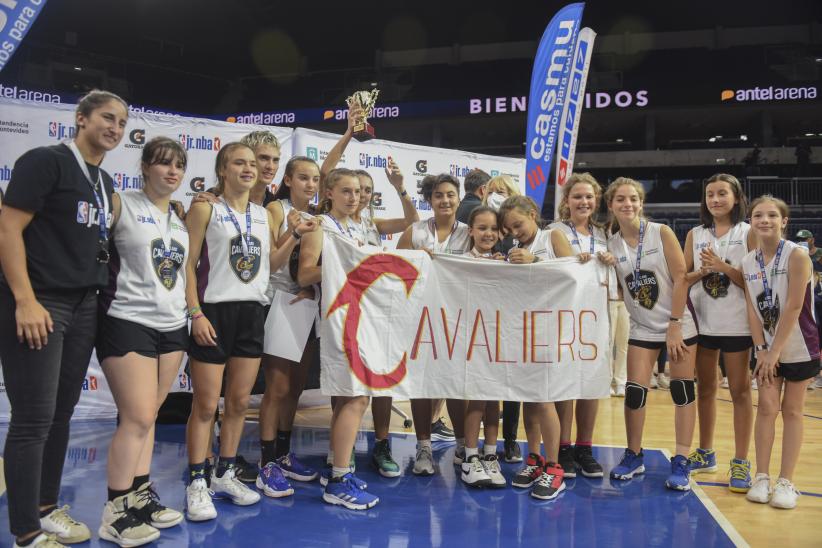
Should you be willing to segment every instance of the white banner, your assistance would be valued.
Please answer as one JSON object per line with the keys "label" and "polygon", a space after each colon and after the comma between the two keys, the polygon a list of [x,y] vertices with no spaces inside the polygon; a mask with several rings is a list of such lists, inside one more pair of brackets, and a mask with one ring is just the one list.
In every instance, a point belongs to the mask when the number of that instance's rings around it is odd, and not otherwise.
{"label": "white banner", "polygon": [[574,257],[525,265],[436,254],[433,260],[423,251],[381,252],[375,247],[357,248],[336,235],[326,234],[323,249],[323,295],[321,337],[321,388],[325,395],[389,395],[401,397],[525,401],[550,401],[607,398],[610,384],[608,307],[604,268],[595,261],[582,265]]}
{"label": "white banner", "polygon": [[[462,182],[466,174],[474,168],[479,168],[493,176],[505,174],[510,175],[523,194],[525,193],[524,178],[524,159],[485,155],[457,150],[443,149],[375,139],[362,143],[352,139],[337,166],[352,169],[363,169],[369,172],[374,181],[374,195],[373,200],[375,216],[379,218],[403,218],[403,213],[400,198],[388,182],[384,170],[389,156],[393,158],[403,172],[406,188],[415,204],[422,220],[432,215],[430,206],[423,201],[419,193],[419,186],[425,175],[447,173],[456,177]],[[295,132],[293,154],[311,157],[321,165],[331,149],[340,139],[340,135],[313,130],[298,128]],[[394,249],[400,234],[383,236],[383,243],[386,248]]]}

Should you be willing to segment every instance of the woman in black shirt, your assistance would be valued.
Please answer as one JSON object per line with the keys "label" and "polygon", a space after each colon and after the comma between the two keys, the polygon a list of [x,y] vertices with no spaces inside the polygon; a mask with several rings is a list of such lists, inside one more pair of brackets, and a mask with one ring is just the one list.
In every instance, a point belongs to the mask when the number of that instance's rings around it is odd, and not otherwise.
{"label": "woman in black shirt", "polygon": [[29,150],[17,160],[7,189],[0,220],[0,354],[7,393],[11,406],[11,419],[4,453],[11,532],[17,539],[15,546],[56,545],[44,533],[54,534],[59,542],[71,543],[89,540],[89,528],[67,516],[67,506],[57,508],[58,495],[69,435],[69,422],[81,391],[95,340],[98,289],[106,285],[113,181],[99,166],[107,152],[117,147],[123,135],[128,115],[127,103],[112,93],[94,90],[81,99],[76,109],[76,136],[72,142]]}

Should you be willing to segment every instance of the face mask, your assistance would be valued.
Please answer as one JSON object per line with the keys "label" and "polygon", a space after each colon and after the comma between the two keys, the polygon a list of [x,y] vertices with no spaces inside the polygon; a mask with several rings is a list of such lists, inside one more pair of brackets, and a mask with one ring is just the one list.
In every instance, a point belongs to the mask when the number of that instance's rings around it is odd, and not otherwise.
{"label": "face mask", "polygon": [[499,193],[493,192],[488,195],[486,200],[487,206],[497,211],[499,210],[502,204],[506,199],[506,197]]}

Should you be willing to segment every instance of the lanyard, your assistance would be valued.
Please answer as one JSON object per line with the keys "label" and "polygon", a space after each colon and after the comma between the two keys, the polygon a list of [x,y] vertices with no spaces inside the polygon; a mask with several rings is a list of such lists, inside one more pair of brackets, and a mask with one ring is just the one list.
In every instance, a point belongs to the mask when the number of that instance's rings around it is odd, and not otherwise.
{"label": "lanyard", "polygon": [[738,225],[736,225],[730,229],[727,234],[728,240],[723,253],[721,252],[720,243],[721,238],[716,237],[716,230],[715,226],[711,226],[709,229],[714,241],[713,242],[715,250],[721,261],[725,263],[725,258],[733,241],[733,238],[738,227]]}
{"label": "lanyard", "polygon": [[[765,271],[764,257],[761,249],[757,249],[756,253],[756,257],[760,270],[766,306],[769,311],[774,309],[772,290],[768,282],[766,270]],[[785,240],[780,240],[773,262],[773,266],[771,270],[771,277],[775,276],[784,246]]]}
{"label": "lanyard", "polygon": [[147,196],[143,192],[143,197],[145,201],[144,205],[158,232],[162,241],[163,247],[163,256],[165,259],[169,259],[172,253],[171,244],[172,224],[173,206],[169,203],[168,210],[168,216],[166,229],[166,233],[164,235],[159,223],[160,218],[155,218],[152,212],[151,206],[153,205]]}
{"label": "lanyard", "polygon": [[[577,243],[577,245],[581,252],[583,252],[581,241],[580,237],[577,231],[573,222],[569,220],[566,224],[572,232],[573,236]],[[590,237],[590,248],[589,252],[592,256],[594,254],[595,246],[595,237],[593,227],[590,223],[588,226]]]}
{"label": "lanyard", "polygon": [[[639,291],[639,282],[643,245],[646,225],[645,221],[640,221],[636,258],[633,281],[635,285],[635,295],[638,295]],[[621,238],[626,260],[629,256],[628,246],[623,235]],[[637,298],[634,296],[634,302],[637,303]]]}
{"label": "lanyard", "polygon": [[99,167],[98,166],[97,182],[95,183],[92,179],[87,165],[74,141],[70,141],[67,145],[72,152],[92,191],[97,205],[98,213],[98,219],[101,243],[108,241],[108,228],[107,223],[109,206]]}
{"label": "lanyard", "polygon": [[246,227],[247,231],[244,235],[236,217],[224,198],[221,198],[230,218],[241,238],[244,259],[248,260],[251,256],[250,252],[250,248],[251,218],[251,201],[247,202],[246,213]]}
{"label": "lanyard", "polygon": [[342,225],[330,212],[325,215],[332,219],[336,225],[340,233],[344,236],[347,234],[349,238],[353,240],[358,240],[352,233],[350,226],[350,222],[346,224],[345,231]]}
{"label": "lanyard", "polygon": [[458,226],[458,221],[455,221],[453,226],[448,236],[445,241],[440,243],[439,241],[436,224],[436,221],[433,217],[429,219],[429,227],[433,235],[433,247],[432,251],[437,252],[448,252],[450,241]]}

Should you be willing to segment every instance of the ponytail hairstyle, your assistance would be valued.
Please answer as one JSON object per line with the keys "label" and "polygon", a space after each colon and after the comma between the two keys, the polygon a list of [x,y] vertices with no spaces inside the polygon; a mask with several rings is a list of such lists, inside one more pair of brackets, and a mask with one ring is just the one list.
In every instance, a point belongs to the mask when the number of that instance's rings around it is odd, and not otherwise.
{"label": "ponytail hairstyle", "polygon": [[[288,161],[285,166],[283,178],[278,186],[274,196],[274,200],[284,200],[290,198],[290,187],[285,184],[285,178],[292,178],[296,169],[298,163],[309,163],[317,167],[318,173],[320,170],[319,166],[315,160],[306,156],[293,156]],[[314,207],[309,204],[309,205],[309,214]]]}
{"label": "ponytail hairstyle", "polygon": [[[619,225],[610,208],[616,192],[621,186],[628,185],[632,186],[636,191],[643,206],[645,201],[645,191],[643,187],[640,183],[633,179],[625,177],[617,177],[608,187],[604,194],[605,203],[609,207],[608,222],[609,231],[613,234],[619,231]],[[640,219],[645,218],[641,214]]]}
{"label": "ponytail hairstyle", "polygon": [[[345,168],[337,168],[330,171],[325,179],[322,192],[325,194],[326,192],[331,190],[344,178],[351,177],[359,181],[359,180],[355,171]],[[324,195],[321,199],[317,208],[318,214],[324,214],[330,212],[332,208],[331,199]]]}
{"label": "ponytail hairstyle", "polygon": [[215,162],[215,172],[217,179],[216,190],[218,195],[225,193],[224,192],[224,180],[221,174],[221,171],[226,168],[228,163],[230,154],[236,149],[241,148],[245,148],[249,150],[253,153],[253,149],[247,145],[241,142],[232,142],[223,146],[218,153]]}
{"label": "ponytail hairstyle", "polygon": [[568,202],[570,195],[574,185],[583,183],[590,185],[594,193],[595,201],[595,209],[591,214],[590,223],[594,226],[600,227],[600,224],[596,222],[594,218],[599,208],[603,192],[602,188],[593,176],[587,172],[581,173],[573,173],[563,187],[562,195],[558,209],[560,221],[566,221],[570,220],[570,209]]}
{"label": "ponytail hairstyle", "polygon": [[420,194],[426,202],[430,205],[434,190],[440,185],[446,183],[450,184],[455,187],[457,194],[459,194],[460,184],[457,178],[449,174],[442,173],[438,175],[428,175],[420,182]]}
{"label": "ponytail hairstyle", "polygon": [[543,228],[545,224],[541,217],[539,208],[533,199],[524,195],[520,195],[507,198],[500,207],[498,214],[499,224],[504,225],[506,216],[511,212],[515,210],[520,213],[527,216],[532,212],[535,214],[535,222],[539,228]]}
{"label": "ponytail hairstyle", "polygon": [[[489,213],[493,214],[496,220],[497,224],[498,232],[499,232],[501,222],[500,217],[497,211],[490,207],[482,205],[477,207],[472,210],[469,216],[467,225],[469,229],[472,228],[476,218],[480,215],[485,213]],[[472,250],[475,246],[475,244],[473,236],[469,236],[470,245]]]}
{"label": "ponytail hairstyle", "polygon": [[371,198],[368,203],[369,217],[371,223],[374,217],[373,198],[374,186],[374,182],[373,178],[369,172],[365,170],[361,169],[353,170],[358,177],[364,177],[368,178],[371,182],[372,193]]}
{"label": "ponytail hairstyle", "polygon": [[[125,100],[119,96],[111,92],[102,90],[94,89],[83,96],[79,100],[75,111],[75,115],[82,115],[86,118],[90,117],[93,112],[111,101],[116,101],[120,103],[125,107],[128,116],[129,111],[129,107]],[[79,133],[80,128],[75,123],[75,132]]]}
{"label": "ponytail hairstyle", "polygon": [[[756,207],[766,202],[770,202],[775,204],[781,216],[785,219],[790,219],[790,211],[788,206],[785,201],[770,194],[765,194],[753,200],[750,206],[750,211],[752,215]],[[780,230],[780,236],[784,237],[787,226]]]}
{"label": "ponytail hairstyle", "polygon": [[707,206],[706,195],[707,186],[712,183],[720,181],[728,183],[732,190],[737,202],[734,206],[730,214],[730,218],[732,226],[742,221],[746,218],[748,210],[747,199],[741,184],[735,176],[723,173],[719,173],[711,176],[703,182],[702,193],[700,203],[700,220],[705,228],[711,228],[714,224],[714,220]]}
{"label": "ponytail hairstyle", "polygon": [[181,144],[177,141],[163,136],[159,136],[153,138],[146,143],[142,151],[141,158],[141,171],[144,179],[148,179],[144,168],[159,164],[165,161],[172,161],[177,160],[181,162],[185,171],[187,165],[187,155],[185,150]]}

